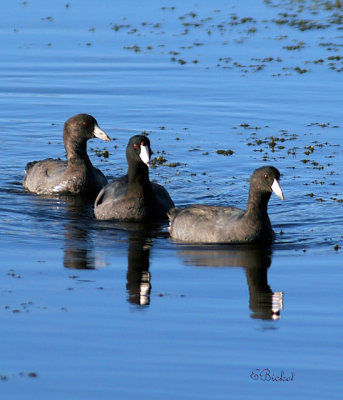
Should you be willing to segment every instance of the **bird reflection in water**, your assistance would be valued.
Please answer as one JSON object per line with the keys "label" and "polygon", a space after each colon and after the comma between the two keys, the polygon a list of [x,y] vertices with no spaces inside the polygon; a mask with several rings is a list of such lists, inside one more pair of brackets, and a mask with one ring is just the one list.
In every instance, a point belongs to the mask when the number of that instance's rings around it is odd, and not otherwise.
{"label": "bird reflection in water", "polygon": [[[128,239],[128,260],[127,283],[126,287],[128,295],[128,302],[140,306],[146,306],[150,304],[150,292],[151,290],[149,266],[150,246],[151,248],[153,238],[157,236],[167,236],[167,233],[162,232],[164,223],[152,222],[116,222],[112,221],[110,223],[104,222],[101,227],[112,234],[120,235],[121,239],[125,236],[125,243]],[[99,224],[93,217],[92,210],[87,202],[83,203],[81,199],[72,198],[67,200],[67,210],[69,222],[65,225],[64,267],[75,269],[95,269],[104,265],[95,255],[91,233],[94,227],[92,223]]]}
{"label": "bird reflection in water", "polygon": [[81,227],[70,225],[65,233],[66,241],[65,240],[66,246],[64,250],[64,267],[72,269],[95,269],[95,259],[94,255],[92,251],[89,247],[89,231]]}
{"label": "bird reflection in water", "polygon": [[169,236],[165,229],[166,227],[166,221],[146,220],[147,221],[133,222],[118,221],[116,222],[110,221],[109,223],[111,226],[126,232],[128,236],[128,259],[127,282],[126,286],[128,297],[127,299],[129,303],[139,306],[148,306],[150,303],[151,281],[151,275],[149,270],[150,258],[150,250],[152,246],[154,238],[159,237],[163,237],[167,238]]}
{"label": "bird reflection in water", "polygon": [[[251,317],[261,319],[278,319],[283,306],[283,292],[273,292],[269,286],[267,273],[271,263],[271,249],[249,245],[234,246],[218,245],[209,245],[207,246],[183,246],[178,251],[187,265],[217,267],[242,267],[245,271],[249,292],[249,306],[252,312]],[[150,248],[154,237],[163,236],[161,224],[141,223],[119,223],[114,226],[112,222],[111,227],[125,232],[128,237],[128,266],[126,287],[128,295],[128,302],[140,306],[146,306],[150,304],[151,278],[149,267]],[[96,259],[91,236],[93,218],[92,209],[88,203],[76,198],[69,198],[67,204],[68,222],[65,227],[64,267],[75,269],[95,269],[101,266],[100,261]]]}
{"label": "bird reflection in water", "polygon": [[92,209],[88,201],[80,196],[69,196],[62,199],[66,202],[66,210],[68,218],[68,221],[65,226],[64,266],[65,268],[76,269],[94,269],[98,267],[93,248],[93,243],[90,237],[92,214]]}
{"label": "bird reflection in water", "polygon": [[152,240],[143,236],[131,234],[129,241],[128,254],[128,261],[127,284],[126,286],[128,294],[128,301],[133,304],[145,306],[150,304],[150,293],[151,289],[149,265],[150,248],[152,244]]}
{"label": "bird reflection in water", "polygon": [[194,266],[229,267],[240,267],[244,268],[247,280],[249,291],[249,306],[252,312],[251,317],[259,319],[271,319],[275,320],[280,318],[280,313],[283,307],[283,292],[273,292],[268,283],[267,271],[271,263],[271,249],[251,245],[229,246],[222,245],[216,246],[209,245],[198,247],[186,247],[178,252],[183,257],[185,264]]}

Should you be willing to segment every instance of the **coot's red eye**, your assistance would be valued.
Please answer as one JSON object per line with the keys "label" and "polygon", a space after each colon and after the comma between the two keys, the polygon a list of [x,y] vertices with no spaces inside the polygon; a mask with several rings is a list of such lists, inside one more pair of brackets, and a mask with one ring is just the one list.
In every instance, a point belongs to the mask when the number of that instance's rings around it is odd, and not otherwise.
{"label": "coot's red eye", "polygon": [[83,122],[83,124],[86,128],[88,124],[87,123],[87,122]]}
{"label": "coot's red eye", "polygon": [[267,180],[269,178],[267,174],[263,176],[265,177],[264,178]]}
{"label": "coot's red eye", "polygon": [[137,144],[135,144],[133,145],[134,149],[137,149],[138,148]]}

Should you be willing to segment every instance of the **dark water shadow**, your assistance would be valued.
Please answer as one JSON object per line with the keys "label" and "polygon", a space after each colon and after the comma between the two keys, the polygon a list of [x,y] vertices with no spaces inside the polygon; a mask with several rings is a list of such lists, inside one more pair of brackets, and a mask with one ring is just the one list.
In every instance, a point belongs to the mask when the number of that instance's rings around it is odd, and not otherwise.
{"label": "dark water shadow", "polygon": [[81,197],[69,197],[64,198],[66,207],[66,222],[64,228],[64,251],[63,264],[65,268],[76,269],[96,269],[98,266],[94,251],[94,242],[92,238],[93,220],[93,212],[88,200]]}
{"label": "dark water shadow", "polygon": [[101,261],[97,259],[94,249],[94,234],[101,235],[102,246],[115,250],[116,246],[128,246],[128,264],[126,289],[128,302],[137,306],[147,306],[150,304],[151,280],[151,275],[149,270],[150,260],[150,249],[153,244],[153,238],[168,236],[166,229],[166,222],[153,221],[131,222],[107,221],[96,221],[92,215],[92,210],[87,203],[83,203],[79,201],[67,200],[66,204],[67,222],[65,225],[64,264],[64,268],[77,269],[96,269],[102,266]]}
{"label": "dark water shadow", "polygon": [[148,236],[152,238],[169,238],[169,232],[167,231],[168,221],[151,220],[147,220],[135,222],[125,221],[116,221],[112,220],[104,221],[95,220],[96,228],[98,231],[102,231],[105,235],[107,231],[108,232],[114,232],[119,231],[128,235],[135,234],[143,236]]}
{"label": "dark water shadow", "polygon": [[250,317],[260,319],[279,319],[283,305],[283,292],[273,292],[268,283],[268,269],[271,264],[272,253],[271,248],[248,245],[237,246],[215,245],[207,245],[205,246],[191,246],[179,247],[178,254],[182,257],[184,264],[199,267],[242,267],[245,271],[247,283],[249,291],[249,306],[252,313]]}
{"label": "dark water shadow", "polygon": [[110,248],[114,251],[119,247],[128,246],[128,264],[126,289],[128,302],[140,306],[146,306],[150,304],[150,294],[151,288],[149,266],[150,249],[153,243],[153,239],[159,237],[168,237],[167,221],[150,221],[132,222],[110,221],[99,221],[95,219],[92,204],[87,197],[79,196],[60,196],[56,197],[46,196],[37,196],[24,192],[27,196],[32,197],[36,206],[33,216],[43,222],[55,220],[59,222],[59,226],[64,229],[63,262],[64,268],[81,270],[80,269],[94,270],[104,266],[104,261],[97,259],[96,251],[95,239],[101,237],[101,247]]}
{"label": "dark water shadow", "polygon": [[152,245],[152,239],[145,235],[135,234],[131,234],[129,239],[128,254],[128,260],[127,283],[126,287],[127,291],[127,299],[129,303],[139,306],[146,306],[150,304],[151,280],[151,275],[149,270],[150,260],[150,249]]}
{"label": "dark water shadow", "polygon": [[[101,237],[101,248],[106,248],[112,251],[127,249],[128,264],[126,288],[128,302],[138,306],[146,306],[150,304],[151,281],[151,274],[149,270],[150,258],[150,250],[155,238],[168,238],[167,221],[144,221],[138,222],[98,221],[94,218],[92,205],[87,198],[80,196],[60,196],[58,200],[54,199],[35,196],[33,201],[36,205],[35,217],[41,220],[55,221],[59,223],[55,228],[61,228],[64,236],[63,254],[63,267],[70,269],[97,269],[104,266],[104,262],[96,256],[96,248]],[[268,283],[267,271],[271,263],[271,249],[252,246],[227,246],[223,245],[193,246],[178,245],[178,252],[187,264],[198,266],[225,267],[241,267],[245,270],[249,291],[249,305],[252,312],[252,318],[271,319],[279,318],[282,307],[282,293],[272,291]]]}
{"label": "dark water shadow", "polygon": [[21,207],[16,207],[15,212],[22,214],[26,214],[35,218],[36,220],[41,222],[58,220],[62,222],[69,218],[73,218],[74,213],[77,215],[83,216],[89,218],[93,218],[93,201],[89,197],[81,195],[60,195],[56,196],[48,195],[38,195],[29,192],[22,187],[17,190],[5,190],[9,194],[20,195],[11,198],[21,204]]}
{"label": "dark water shadow", "polygon": [[127,281],[126,287],[127,293],[127,301],[140,309],[150,305],[151,281],[151,273],[149,269],[150,265],[150,252],[155,238],[170,237],[166,229],[167,225],[166,221],[155,221],[151,220],[149,221],[131,222],[109,221],[101,226],[106,230],[110,225],[111,229],[119,230],[126,233],[128,244],[128,258]]}

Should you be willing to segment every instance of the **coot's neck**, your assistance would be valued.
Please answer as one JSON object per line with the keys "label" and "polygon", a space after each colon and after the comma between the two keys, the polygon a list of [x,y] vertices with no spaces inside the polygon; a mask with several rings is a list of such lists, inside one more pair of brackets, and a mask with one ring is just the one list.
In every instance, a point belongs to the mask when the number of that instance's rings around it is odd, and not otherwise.
{"label": "coot's neck", "polygon": [[72,137],[64,137],[64,143],[66,151],[67,156],[68,164],[79,163],[83,163],[88,166],[92,164],[91,163],[87,153],[87,140],[84,140],[76,139]]}
{"label": "coot's neck", "polygon": [[248,202],[246,211],[246,215],[248,215],[257,219],[263,218],[266,216],[268,217],[267,211],[269,199],[270,199],[271,193],[269,192],[264,192],[253,190],[250,189]]}
{"label": "coot's neck", "polygon": [[128,169],[128,180],[127,195],[132,194],[136,196],[138,194],[148,195],[152,195],[152,187],[151,183],[149,179],[149,170],[147,166],[141,162],[130,162]]}

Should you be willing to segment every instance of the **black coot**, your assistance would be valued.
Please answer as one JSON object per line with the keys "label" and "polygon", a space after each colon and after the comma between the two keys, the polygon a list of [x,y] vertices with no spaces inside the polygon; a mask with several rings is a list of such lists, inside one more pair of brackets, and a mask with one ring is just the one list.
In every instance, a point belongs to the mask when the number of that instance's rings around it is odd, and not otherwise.
{"label": "black coot", "polygon": [[63,139],[67,157],[67,161],[53,159],[49,158],[41,161],[36,161],[30,162],[26,165],[23,186],[31,192],[42,195],[87,194],[92,194],[93,199],[103,186],[107,184],[107,180],[101,171],[93,166],[87,154],[87,141],[92,138],[96,137],[107,141],[111,140],[108,136],[98,125],[96,120],[92,116],[85,114],[79,114],[72,117],[65,122],[63,133]]}
{"label": "black coot", "polygon": [[169,194],[165,188],[159,184],[150,182],[149,177],[149,170],[151,151],[149,139],[145,136],[141,135],[137,135],[130,138],[126,151],[126,156],[128,164],[128,174],[117,179],[105,186],[100,192],[96,199],[94,207],[94,212],[97,219],[106,220],[110,219],[135,221],[154,218],[167,218],[167,212],[175,206]]}
{"label": "black coot", "polygon": [[201,205],[192,205],[183,209],[173,208],[168,214],[170,221],[170,237],[178,241],[197,243],[249,243],[260,242],[269,243],[274,239],[275,235],[272,229],[267,210],[268,202],[272,192],[273,192],[283,200],[283,194],[279,182],[280,174],[278,170],[271,166],[267,166],[255,170],[250,179],[250,186],[249,197],[246,211],[233,207],[220,207]]}

